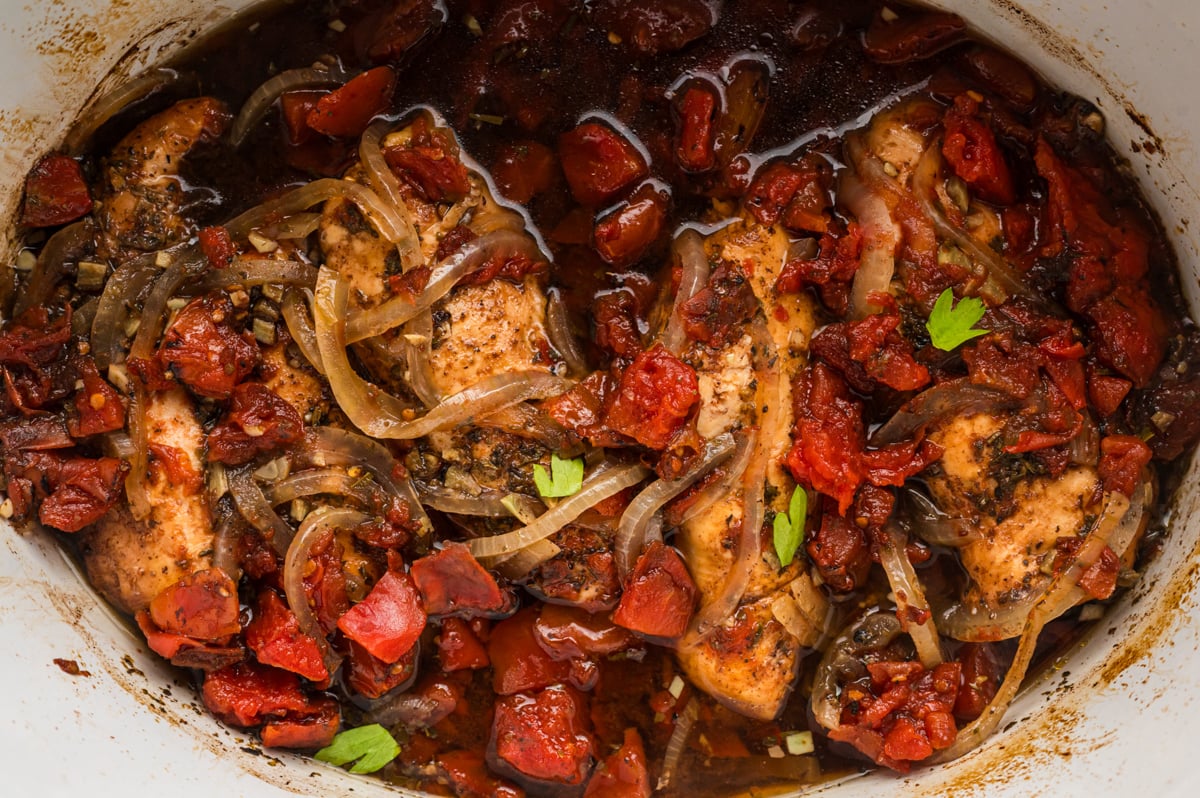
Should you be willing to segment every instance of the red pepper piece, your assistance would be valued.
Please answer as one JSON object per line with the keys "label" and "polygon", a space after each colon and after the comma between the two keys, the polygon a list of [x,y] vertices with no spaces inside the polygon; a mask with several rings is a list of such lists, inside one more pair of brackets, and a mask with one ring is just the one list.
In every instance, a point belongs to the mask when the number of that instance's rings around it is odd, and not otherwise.
{"label": "red pepper piece", "polygon": [[584,793],[584,798],[649,798],[651,793],[646,757],[641,738],[636,729],[628,728],[625,732],[623,743],[619,749],[606,758],[596,767]]}
{"label": "red pepper piece", "polygon": [[317,749],[325,747],[331,744],[340,727],[340,712],[337,702],[331,698],[322,698],[314,701],[303,716],[266,722],[259,733],[264,748]]}
{"label": "red pepper piece", "polygon": [[408,574],[389,570],[374,586],[365,599],[352,607],[338,621],[338,628],[350,639],[358,643],[374,656],[387,663],[394,663],[411,650],[424,629],[426,618],[416,587]]}
{"label": "red pepper piece", "polygon": [[680,637],[685,632],[695,610],[697,590],[682,558],[675,550],[656,540],[640,556],[629,579],[619,605],[613,615],[613,623],[652,638],[673,639]]}
{"label": "red pepper piece", "polygon": [[450,617],[443,620],[438,642],[439,657],[443,670],[447,672],[478,669],[488,667],[490,662],[486,649],[471,629],[469,624],[462,619]]}
{"label": "red pepper piece", "polygon": [[533,628],[539,615],[537,607],[530,607],[522,610],[512,617],[500,622],[493,628],[487,648],[493,667],[493,689],[499,695],[507,695],[539,689],[552,685],[566,682],[571,676],[570,662],[554,660],[539,644]]}
{"label": "red pepper piece", "polygon": [[595,122],[586,122],[559,137],[559,156],[566,179],[576,200],[587,207],[599,207],[612,200],[621,192],[648,174],[648,167],[640,151],[622,135],[606,125]]}
{"label": "red pepper piece", "polygon": [[206,674],[201,695],[205,705],[219,719],[231,725],[242,727],[252,727],[269,718],[281,718],[293,713],[304,713],[309,707],[308,701],[300,687],[299,677],[289,672],[250,662],[242,662]]}
{"label": "red pepper piece", "polygon": [[622,268],[634,263],[642,257],[659,238],[666,221],[667,211],[667,194],[656,185],[648,182],[636,190],[630,198],[597,222],[593,235],[596,250],[605,262],[617,268]]}
{"label": "red pepper piece", "polygon": [[592,763],[593,743],[585,725],[587,716],[583,698],[570,687],[554,686],[532,695],[525,693],[501,697],[496,704],[489,749],[495,751],[498,766],[519,780],[550,783],[563,786],[576,786],[584,783]]}
{"label": "red pepper piece", "polygon": [[424,602],[425,612],[434,616],[456,615],[467,618],[482,615],[490,616],[507,614],[515,607],[512,595],[499,587],[494,576],[481,566],[465,545],[448,541],[441,550],[414,561],[411,567],[411,577]]}
{"label": "red pepper piece", "polygon": [[712,90],[693,85],[685,92],[680,108],[680,121],[677,145],[675,151],[676,159],[683,168],[690,172],[704,172],[715,166],[714,132],[714,124],[717,108],[717,98]]}

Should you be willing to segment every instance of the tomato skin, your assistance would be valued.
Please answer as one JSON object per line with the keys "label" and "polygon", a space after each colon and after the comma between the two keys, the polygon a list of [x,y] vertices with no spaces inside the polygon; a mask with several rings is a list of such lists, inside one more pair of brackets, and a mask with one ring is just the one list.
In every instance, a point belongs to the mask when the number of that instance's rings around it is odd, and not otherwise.
{"label": "tomato skin", "polygon": [[340,727],[341,721],[340,712],[337,702],[331,698],[322,698],[314,701],[307,714],[302,717],[271,721],[264,724],[260,732],[260,737],[265,748],[311,749],[322,748],[331,744]]}
{"label": "tomato skin", "polygon": [[586,727],[587,712],[584,697],[572,688],[556,685],[533,694],[521,693],[500,697],[496,703],[489,748],[495,752],[496,764],[502,770],[509,770],[514,779],[568,786],[583,785],[590,768],[593,754],[593,743]]}
{"label": "tomato skin", "polygon": [[638,634],[657,639],[675,639],[683,636],[694,613],[698,592],[682,558],[676,550],[658,541],[653,541],[639,558],[628,580],[619,605],[613,615],[613,622]]}
{"label": "tomato skin", "polygon": [[237,589],[231,578],[217,567],[190,574],[161,592],[149,604],[149,614],[156,626],[163,631],[203,640],[218,640],[235,634],[241,630]]}
{"label": "tomato skin", "polygon": [[640,353],[623,373],[615,397],[605,416],[605,424],[613,430],[630,437],[648,448],[660,450],[665,448],[673,436],[682,427],[692,408],[699,400],[698,382],[694,370],[659,344],[650,350]]}
{"label": "tomato skin", "polygon": [[337,627],[350,639],[360,644],[373,656],[388,664],[394,663],[411,650],[424,630],[426,617],[419,595],[411,577],[405,573],[389,570],[376,583],[365,599],[352,607],[338,620]]}
{"label": "tomato skin", "polygon": [[240,465],[248,462],[258,455],[299,441],[303,435],[303,422],[298,412],[287,402],[261,383],[247,382],[234,386],[228,411],[210,432],[208,437],[209,459],[229,465]]}
{"label": "tomato skin", "polygon": [[843,593],[851,591],[864,582],[871,565],[870,549],[864,531],[840,515],[832,512],[824,512],[820,526],[808,537],[805,544],[807,553],[826,584],[834,591]]}
{"label": "tomato skin", "polygon": [[465,618],[481,616],[493,617],[510,613],[514,607],[513,596],[499,587],[494,576],[480,565],[465,545],[455,542],[446,542],[441,550],[416,560],[411,564],[410,575],[422,597],[426,613],[435,617],[453,615]]}
{"label": "tomato skin", "polygon": [[22,225],[30,227],[50,227],[66,224],[82,217],[92,210],[93,204],[79,162],[63,154],[53,153],[42,158],[31,170],[25,180],[25,192],[20,221]]}
{"label": "tomato skin", "polygon": [[846,315],[849,304],[849,287],[858,268],[862,244],[862,236],[857,224],[851,223],[845,235],[835,236],[827,233],[821,236],[818,257],[806,260],[792,260],[785,264],[776,283],[776,290],[782,293],[798,293],[809,285],[816,288],[824,304],[840,317]]}
{"label": "tomato skin", "polygon": [[792,231],[825,234],[830,232],[828,211],[832,204],[830,193],[833,178],[831,166],[819,156],[807,156],[797,162],[775,161],[756,175],[747,192],[746,207],[760,223],[769,225],[781,222]]}
{"label": "tomato skin", "polygon": [[246,643],[260,663],[290,671],[314,682],[323,682],[330,677],[317,643],[314,639],[300,631],[297,618],[274,590],[264,589],[258,595],[254,617],[245,630]]}
{"label": "tomato skin", "polygon": [[971,721],[980,716],[999,688],[999,680],[1002,673],[1001,665],[993,645],[988,643],[967,643],[960,648],[957,657],[962,666],[963,683],[955,702],[953,712],[956,717],[964,721]]}
{"label": "tomato skin", "polygon": [[628,728],[625,732],[623,743],[620,748],[602,761],[593,772],[584,794],[584,798],[647,798],[651,795],[648,769],[645,752],[641,738],[636,729]]}
{"label": "tomato skin", "polygon": [[606,125],[596,122],[586,122],[561,135],[558,142],[559,156],[565,177],[573,195],[580,204],[590,207],[600,207],[648,174],[648,167],[640,151],[622,135]]}
{"label": "tomato skin", "polygon": [[458,201],[465,197],[471,189],[468,173],[459,156],[456,144],[451,134],[444,130],[433,128],[426,116],[422,115],[413,122],[411,139],[401,146],[391,147],[383,150],[384,159],[393,172],[431,202]]}
{"label": "tomato skin", "polygon": [[359,74],[342,86],[321,97],[307,115],[305,120],[309,128],[319,133],[335,137],[359,137],[373,118],[388,108],[397,78],[391,67],[380,66]]}

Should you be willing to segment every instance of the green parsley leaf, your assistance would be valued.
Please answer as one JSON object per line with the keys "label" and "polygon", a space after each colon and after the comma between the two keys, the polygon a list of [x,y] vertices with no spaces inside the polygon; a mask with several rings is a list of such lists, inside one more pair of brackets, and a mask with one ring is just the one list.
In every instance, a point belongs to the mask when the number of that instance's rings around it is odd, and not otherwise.
{"label": "green parsley leaf", "polygon": [[356,762],[350,769],[351,773],[361,774],[372,773],[382,768],[396,757],[400,752],[400,748],[390,733],[377,723],[343,731],[336,735],[330,745],[318,751],[314,756],[318,760],[339,766],[352,762]]}
{"label": "green parsley leaf", "polygon": [[985,307],[982,300],[974,297],[964,297],[955,306],[952,289],[947,288],[938,297],[926,325],[933,345],[943,351],[950,352],[962,344],[976,337],[987,334],[989,330],[972,328],[985,314]]}
{"label": "green parsley leaf", "polygon": [[541,464],[534,464],[534,481],[541,498],[560,498],[570,496],[578,492],[582,486],[584,470],[584,462],[582,458],[567,460],[560,459],[556,454],[552,454],[550,475]]}
{"label": "green parsley leaf", "polygon": [[794,490],[790,500],[787,513],[776,513],[773,524],[773,540],[775,549],[782,565],[787,566],[793,561],[796,552],[803,540],[807,511],[807,492],[798,485]]}

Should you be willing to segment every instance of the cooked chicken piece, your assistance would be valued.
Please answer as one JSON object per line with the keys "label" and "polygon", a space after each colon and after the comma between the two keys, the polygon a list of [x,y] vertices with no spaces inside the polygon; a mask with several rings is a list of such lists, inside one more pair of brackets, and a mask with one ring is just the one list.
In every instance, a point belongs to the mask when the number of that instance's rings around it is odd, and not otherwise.
{"label": "cooked chicken piece", "polygon": [[961,560],[972,581],[971,594],[994,612],[1045,588],[1050,578],[1047,572],[1055,556],[1055,540],[1080,534],[1100,510],[1103,487],[1093,467],[1070,467],[1060,477],[1025,475],[1025,458],[1004,454],[998,440],[1005,419],[984,413],[951,418],[930,432],[929,438],[945,448],[945,452],[926,480],[933,499],[950,516],[964,518],[982,537],[961,549]]}
{"label": "cooked chicken piece", "polygon": [[104,187],[98,210],[98,217],[105,233],[112,241],[112,248],[152,251],[180,242],[189,232],[180,211],[184,198],[184,186],[178,177],[181,162],[198,143],[217,139],[224,131],[231,117],[223,103],[213,98],[203,97],[181,102],[141,123],[115,146],[104,167]]}
{"label": "cooked chicken piece", "polygon": [[[754,567],[740,607],[724,625],[700,642],[680,647],[679,664],[692,681],[726,706],[755,718],[771,719],[781,710],[793,687],[803,645],[812,645],[820,634],[815,619],[825,618],[824,597],[815,589],[788,590],[793,581],[810,582],[799,559],[784,568],[768,543]],[[717,351],[696,343],[683,356],[696,367],[702,397],[697,426],[705,437],[760,423],[763,402],[780,417],[777,429],[790,430],[792,419],[789,376],[802,366],[815,324],[813,301],[806,294],[778,295],[773,289],[791,244],[783,230],[746,220],[725,228],[708,239],[704,246],[711,262],[727,262],[740,267],[765,312],[767,330],[778,354],[772,367],[781,375],[780,395],[773,400],[758,397],[751,337],[747,334]],[[676,541],[684,555],[704,606],[719,596],[734,564],[745,499],[737,489],[682,527]],[[768,509],[785,513],[795,484],[781,464],[790,443],[786,434],[769,443],[767,480]],[[772,608],[776,601],[790,602],[788,630],[775,619]]]}
{"label": "cooked chicken piece", "polygon": [[482,284],[457,287],[437,308],[434,314],[435,327],[432,351],[432,373],[435,386],[444,395],[454,394],[493,375],[517,371],[549,371],[554,364],[550,357],[551,349],[544,323],[547,300],[535,277],[528,277],[519,285],[500,278]]}
{"label": "cooked chicken piece", "polygon": [[82,543],[82,552],[91,583],[113,604],[131,615],[145,608],[158,593],[191,573],[211,567],[214,542],[213,524],[205,488],[203,450],[205,436],[195,414],[194,404],[181,386],[166,392],[153,394],[146,407],[147,438],[153,458],[145,488],[151,509],[148,519],[136,521],[123,503],[87,531]]}
{"label": "cooked chicken piece", "polygon": [[260,370],[264,384],[293,407],[307,424],[315,425],[328,415],[331,402],[326,385],[315,371],[297,355],[289,355],[287,343],[281,342],[263,349],[263,362]]}

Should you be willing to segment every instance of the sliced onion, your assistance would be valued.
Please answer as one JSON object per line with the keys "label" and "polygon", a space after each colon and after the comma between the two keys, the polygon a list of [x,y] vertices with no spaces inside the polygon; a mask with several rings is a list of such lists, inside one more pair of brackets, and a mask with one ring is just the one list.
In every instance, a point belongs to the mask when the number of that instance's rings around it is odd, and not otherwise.
{"label": "sliced onion", "polygon": [[758,437],[758,429],[750,428],[735,435],[736,446],[723,476],[710,485],[706,486],[693,497],[687,509],[678,519],[678,525],[682,525],[705,512],[731,492],[740,481],[752,457],[755,453]]}
{"label": "sliced onion", "polygon": [[702,457],[677,479],[659,479],[638,494],[630,503],[620,518],[614,543],[614,555],[619,574],[623,580],[631,571],[647,540],[647,533],[653,520],[665,504],[688,488],[698,479],[731,456],[736,447],[733,435],[727,433],[709,442]]}
{"label": "sliced onion", "polygon": [[915,489],[905,487],[902,491],[906,519],[911,522],[913,530],[919,538],[929,544],[953,548],[961,548],[981,538],[978,527],[966,518],[951,517],[941,510],[931,499]]}
{"label": "sliced onion", "polygon": [[367,516],[352,509],[323,506],[310,513],[301,524],[291,544],[286,550],[282,580],[289,607],[297,619],[301,632],[314,639],[320,649],[328,671],[332,675],[336,670],[338,662],[336,653],[329,647],[326,635],[311,607],[303,580],[310,566],[313,547],[329,532],[360,525],[368,520]]}
{"label": "sliced onion", "polygon": [[410,477],[397,479],[397,463],[388,450],[378,442],[346,430],[326,426],[310,429],[306,436],[307,464],[318,466],[360,466],[370,470],[376,482],[390,495],[407,505],[410,519],[418,524],[417,535],[426,536],[432,532],[432,523],[422,507]]}
{"label": "sliced onion", "polygon": [[380,142],[388,127],[389,122],[379,121],[369,126],[360,139],[359,150],[360,161],[366,173],[369,183],[379,197],[393,208],[404,229],[406,244],[399,249],[402,271],[407,272],[422,265],[424,260],[421,252],[420,239],[409,210],[404,201],[401,184],[387,164],[380,149]]}
{"label": "sliced onion", "polygon": [[938,234],[951,240],[984,270],[983,281],[980,292],[994,304],[1000,304],[1010,296],[1019,295],[1036,302],[1043,307],[1047,302],[1046,298],[1026,285],[1020,273],[1005,261],[1003,257],[989,248],[982,245],[962,229],[952,224],[939,207],[936,196],[936,181],[941,169],[940,140],[935,140],[926,149],[914,170],[912,181],[913,193],[922,210],[933,224]]}
{"label": "sliced onion", "polygon": [[545,505],[531,496],[484,488],[476,495],[435,483],[426,483],[416,482],[415,486],[423,504],[439,511],[459,515],[499,518],[509,518],[514,516],[514,510],[527,518],[529,513],[535,518],[545,510]]}
{"label": "sliced onion", "polygon": [[673,302],[672,310],[660,339],[665,348],[678,356],[686,343],[683,325],[683,306],[702,289],[709,279],[710,268],[702,237],[698,231],[687,227],[674,240],[672,246],[674,257],[678,259],[682,270],[680,285]]}
{"label": "sliced onion", "polygon": [[82,338],[90,336],[94,320],[99,304],[99,297],[94,296],[84,301],[71,315],[71,327],[73,335]]}
{"label": "sliced onion", "polygon": [[1103,551],[1118,534],[1125,535],[1128,529],[1140,527],[1147,492],[1143,484],[1135,492],[1134,502],[1117,492],[1106,493],[1103,509],[1097,523],[1087,535],[1070,565],[1054,577],[1047,589],[1031,610],[1025,622],[1016,654],[1000,688],[979,717],[958,732],[955,743],[937,754],[932,762],[943,762],[955,759],[972,750],[995,732],[1019,689],[1034,655],[1038,638],[1045,625],[1076,604],[1084,592],[1078,585],[1078,578],[1099,559]]}
{"label": "sliced onion", "polygon": [[864,149],[860,141],[854,136],[847,138],[847,155],[855,170],[844,170],[839,182],[838,201],[854,214],[862,231],[863,245],[860,262],[851,286],[850,304],[852,318],[859,319],[878,312],[880,308],[868,298],[873,293],[888,293],[894,273],[897,248],[900,242],[900,232],[885,198],[870,188],[863,178],[865,164],[873,159]]}
{"label": "sliced onion", "polygon": [[197,276],[206,268],[206,260],[198,248],[190,248],[180,252],[172,261],[155,282],[143,306],[140,323],[129,352],[129,358],[149,358],[167,321],[167,303],[178,291],[184,282]]}
{"label": "sliced onion", "polygon": [[90,352],[102,374],[110,364],[120,362],[124,359],[122,354],[125,334],[125,322],[132,307],[136,304],[139,297],[162,271],[155,264],[157,253],[149,253],[125,262],[110,276],[100,297],[91,330]]}
{"label": "sliced onion", "polygon": [[409,387],[428,409],[441,401],[442,393],[435,383],[432,368],[432,347],[433,329],[432,314],[429,309],[420,313],[404,326],[403,331],[407,369],[406,377]]}
{"label": "sliced onion", "polygon": [[292,90],[339,86],[346,82],[349,77],[339,66],[325,68],[313,67],[288,70],[269,78],[254,91],[243,105],[231,126],[229,132],[231,143],[236,147],[241,145],[252,128],[281,95]]}
{"label": "sliced onion", "polygon": [[546,331],[551,344],[566,364],[569,375],[579,380],[589,373],[587,363],[571,326],[566,306],[558,289],[554,289],[549,292],[546,311]]}
{"label": "sliced onion", "polygon": [[616,466],[589,477],[577,493],[561,501],[532,523],[514,531],[498,535],[473,539],[466,544],[477,559],[493,559],[510,555],[532,544],[550,537],[596,504],[642,481],[650,472],[645,466],[635,464]]}
{"label": "sliced onion", "polygon": [[317,372],[323,376],[325,372],[307,302],[305,298],[305,292],[293,287],[288,289],[284,294],[280,309],[289,333],[304,357]]}
{"label": "sliced onion", "polygon": [[961,416],[981,412],[995,412],[1012,407],[1014,402],[1010,395],[994,389],[972,384],[964,378],[938,384],[913,398],[872,434],[870,444],[877,447],[909,439],[921,429],[951,415]]}
{"label": "sliced onion", "polygon": [[[888,579],[897,607],[897,616],[904,630],[911,638],[916,648],[919,659],[926,669],[932,669],[943,661],[937,629],[929,606],[918,578],[905,550],[906,540],[903,534],[893,523],[888,526],[888,544],[879,548],[880,562]],[[908,621],[912,612],[927,616],[923,623]]]}
{"label": "sliced onion", "polygon": [[262,229],[262,233],[268,238],[274,240],[300,240],[305,239],[319,228],[321,217],[320,213],[312,212],[310,213],[298,213],[276,223],[268,225]]}
{"label": "sliced onion", "polygon": [[664,753],[663,764],[656,786],[657,791],[665,790],[669,786],[677,768],[699,714],[699,707],[696,698],[691,696],[675,722],[675,726],[669,739]]}
{"label": "sliced onion", "polygon": [[787,433],[784,422],[786,417],[781,409],[786,400],[787,385],[781,376],[774,344],[761,318],[757,318],[749,327],[756,359],[755,378],[757,386],[756,407],[763,408],[758,420],[760,428],[755,451],[741,479],[744,510],[735,558],[718,595],[699,610],[692,622],[691,628],[681,645],[693,645],[704,639],[727,621],[741,601],[753,570],[761,558],[761,532],[765,517],[765,491],[767,472],[771,459],[771,451]]}
{"label": "sliced onion", "polygon": [[866,653],[882,649],[891,643],[902,631],[900,622],[893,614],[881,611],[867,614],[850,624],[827,648],[815,672],[811,699],[811,706],[815,719],[825,730],[832,730],[841,725],[841,708],[839,699],[840,683],[853,680],[866,673],[861,657]]}
{"label": "sliced onion", "polygon": [[1100,441],[1100,435],[1099,430],[1089,411],[1085,409],[1082,411],[1082,424],[1080,430],[1068,444],[1068,456],[1071,464],[1086,466],[1094,466],[1098,461],[1100,453],[1099,445]]}
{"label": "sliced onion", "polygon": [[318,347],[329,378],[330,386],[342,410],[361,431],[375,438],[415,439],[441,428],[457,425],[524,401],[559,395],[570,388],[571,382],[550,374],[534,371],[511,372],[491,376],[446,399],[421,417],[395,397],[366,382],[350,366],[342,337],[342,322],[347,302],[347,284],[326,267],[321,267],[318,279],[314,308]]}
{"label": "sliced onion", "polygon": [[54,290],[64,275],[66,262],[77,255],[94,238],[94,224],[86,218],[56,231],[47,241],[36,259],[36,263],[22,292],[18,294],[13,311],[14,318],[29,308],[45,306]]}
{"label": "sliced onion", "polygon": [[228,471],[229,491],[239,512],[245,520],[268,540],[276,551],[282,556],[288,552],[295,534],[292,529],[275,511],[254,478],[250,467]]}
{"label": "sliced onion", "polygon": [[215,290],[239,286],[246,288],[268,285],[298,286],[310,288],[316,283],[317,267],[299,261],[239,256],[230,267],[205,273],[188,291],[191,295],[203,294]]}
{"label": "sliced onion", "polygon": [[375,481],[352,477],[341,468],[314,468],[296,472],[270,485],[263,493],[271,506],[277,506],[302,497],[317,495],[339,496],[355,500],[363,508],[370,509],[384,503],[383,490]]}
{"label": "sliced onion", "polygon": [[131,453],[128,459],[130,468],[125,480],[126,494],[131,514],[135,520],[146,520],[150,515],[151,507],[146,490],[146,482],[148,466],[148,435],[146,413],[149,398],[145,388],[140,380],[132,380],[133,389],[129,399],[126,424],[131,444]]}
{"label": "sliced onion", "polygon": [[230,577],[235,584],[240,580],[241,572],[238,551],[240,532],[238,525],[234,523],[232,517],[226,514],[215,524],[213,544],[213,566],[218,568]]}
{"label": "sliced onion", "polygon": [[449,293],[462,278],[477,270],[494,257],[506,258],[521,255],[534,259],[543,259],[542,254],[535,241],[526,234],[504,230],[487,234],[469,242],[436,266],[425,289],[415,300],[403,295],[397,295],[370,309],[351,312],[346,322],[346,343],[353,343],[378,335],[400,326],[413,319]]}
{"label": "sliced onion", "polygon": [[228,222],[226,226],[231,236],[236,239],[244,238],[253,230],[284,217],[305,211],[314,206],[332,199],[344,199],[354,204],[389,242],[398,246],[406,242],[404,223],[396,210],[382,200],[367,187],[350,180],[331,178],[321,178],[248,210]]}
{"label": "sliced onion", "polygon": [[146,71],[93,101],[82,112],[63,140],[63,150],[72,157],[82,154],[94,135],[104,124],[130,105],[179,80],[182,75],[175,70],[164,68],[153,68]]}
{"label": "sliced onion", "polygon": [[534,543],[497,563],[493,566],[500,574],[513,581],[522,579],[529,575],[535,568],[557,556],[562,551],[559,547],[547,538]]}

